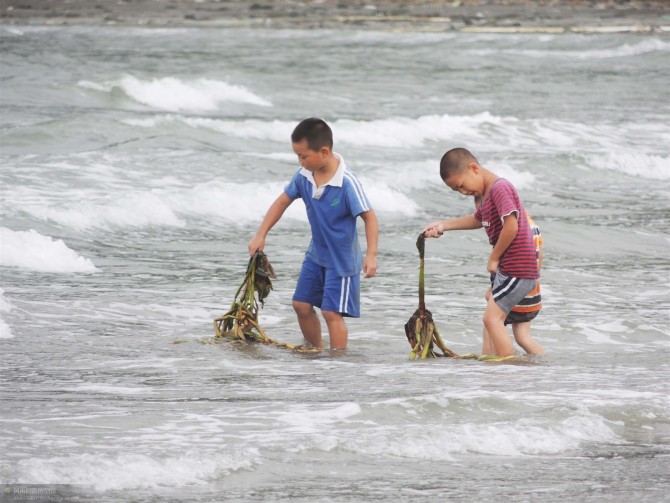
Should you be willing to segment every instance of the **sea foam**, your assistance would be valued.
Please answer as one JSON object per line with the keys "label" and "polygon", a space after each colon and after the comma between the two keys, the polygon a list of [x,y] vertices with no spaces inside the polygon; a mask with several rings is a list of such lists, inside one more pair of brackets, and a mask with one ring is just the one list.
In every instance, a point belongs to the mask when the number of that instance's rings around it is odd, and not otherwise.
{"label": "sea foam", "polygon": [[654,180],[670,180],[670,157],[661,155],[648,155],[643,153],[631,152],[610,153],[603,155],[593,155],[588,158],[588,163],[597,169],[605,171],[615,171],[623,173],[633,177],[639,177]]}
{"label": "sea foam", "polygon": [[[647,124],[631,123],[623,124],[595,123],[587,124],[547,118],[523,118],[493,115],[489,112],[482,112],[470,115],[428,115],[416,117],[395,117],[371,120],[339,119],[331,123],[334,135],[335,151],[347,153],[341,145],[358,147],[409,150],[437,143],[455,146],[466,145],[475,152],[484,149],[489,150],[494,143],[498,151],[506,152],[528,149],[543,152],[564,152],[568,149],[595,152],[608,152],[633,139],[643,146],[649,142],[649,128],[653,128],[656,135],[666,137],[669,133],[665,124]],[[295,121],[250,119],[236,120],[186,116],[174,113],[149,117],[123,119],[124,123],[132,126],[157,129],[181,123],[191,128],[210,130],[230,138],[268,142],[286,145],[295,126]]]}
{"label": "sea foam", "polygon": [[576,51],[570,51],[566,54],[572,58],[588,60],[591,59],[605,59],[629,57],[655,52],[670,52],[670,43],[657,38],[647,38],[633,44],[626,43],[616,47],[604,49],[596,49]]}
{"label": "sea foam", "polygon": [[71,249],[61,240],[42,235],[33,230],[23,231],[16,231],[2,227],[0,231],[0,265],[7,267],[13,267],[37,271],[59,273],[83,272],[87,273],[94,272],[98,270],[91,260],[81,256]]}
{"label": "sea foam", "polygon": [[[331,125],[334,132],[335,142],[358,146],[409,148],[422,146],[428,141],[433,141],[456,138],[469,139],[481,139],[483,134],[478,128],[487,125],[498,125],[504,122],[502,118],[484,112],[470,116],[432,115],[415,118],[399,117],[366,121],[343,119],[333,121]],[[167,116],[154,119],[137,119],[125,120],[129,124],[147,127],[153,127],[172,122],[178,121],[195,128],[204,128],[238,138],[273,141],[285,144],[296,124],[291,121],[248,119],[240,121],[223,120],[206,118],[194,118],[178,116]]]}
{"label": "sea foam", "polygon": [[[512,55],[519,55],[528,58],[545,59],[549,56],[560,59],[581,60],[596,60],[633,57],[656,52],[670,52],[670,44],[658,38],[649,38],[633,44],[627,43],[611,47],[586,50],[561,50],[531,49],[525,48],[528,44],[524,44],[522,49],[517,47],[504,49],[498,48],[475,49],[467,51],[474,56],[487,57],[501,56],[501,54]],[[554,41],[555,37],[547,36],[539,38],[541,42],[548,43]]]}
{"label": "sea foam", "polygon": [[533,173],[526,171],[520,171],[515,169],[506,163],[495,161],[490,162],[485,165],[492,170],[497,175],[508,180],[510,182],[518,189],[522,189],[534,186],[536,178]]}
{"label": "sea foam", "polygon": [[25,208],[25,211],[42,220],[56,222],[61,225],[81,230],[92,228],[127,227],[143,227],[157,225],[176,227],[182,227],[186,224],[178,217],[165,199],[164,193],[148,191],[118,194],[113,195],[111,200],[99,201],[100,200],[79,201],[75,200],[66,206],[32,206]]}
{"label": "sea foam", "polygon": [[[328,452],[339,449],[379,459],[396,457],[448,462],[454,460],[455,455],[470,453],[485,455],[505,456],[510,458],[540,455],[555,455],[571,451],[591,442],[618,443],[622,441],[602,416],[594,414],[583,408],[560,421],[531,418],[481,423],[476,421],[460,422],[446,421],[434,424],[422,414],[422,421],[386,426],[384,418],[377,417],[375,422],[361,416],[356,404],[350,403],[325,411],[306,412],[307,416],[300,419],[301,413],[297,411],[277,417],[282,422],[288,423],[287,429],[280,435],[273,431],[261,433],[256,440],[271,448],[280,449],[290,444],[290,450],[295,452],[320,451]],[[397,417],[390,413],[387,417]],[[285,435],[290,435],[290,442]]]}
{"label": "sea foam", "polygon": [[5,297],[4,290],[0,287],[0,338],[13,338],[14,336],[9,325],[4,321],[4,313],[8,313],[12,310],[13,306]]}
{"label": "sea foam", "polygon": [[[285,181],[255,183],[228,182],[216,180],[195,185],[188,189],[174,186],[131,192],[120,187],[116,191],[106,194],[104,198],[96,194],[87,200],[73,197],[66,202],[60,201],[56,204],[28,204],[17,196],[16,207],[38,219],[78,230],[121,228],[142,228],[156,226],[183,228],[193,219],[225,224],[242,225],[260,222],[274,200],[281,194],[293,171],[289,169]],[[361,179],[369,199],[376,211],[391,216],[414,216],[419,207],[408,196],[378,180],[376,174]],[[281,220],[306,223],[307,219],[303,202],[296,200],[285,212]]]}
{"label": "sea foam", "polygon": [[222,103],[233,102],[268,107],[271,103],[242,86],[229,84],[225,82],[216,80],[203,78],[187,81],[172,77],[157,78],[150,80],[141,80],[129,74],[117,81],[101,83],[86,81],[77,82],[79,87],[110,93],[115,89],[119,89],[125,94],[137,102],[155,109],[178,112],[183,111],[201,112],[216,111]]}
{"label": "sea foam", "polygon": [[361,413],[361,406],[352,402],[347,402],[336,407],[324,410],[312,410],[312,408],[298,411],[294,408],[293,411],[280,415],[277,419],[294,427],[299,431],[312,432],[326,425],[337,423],[350,417],[355,416]]}
{"label": "sea foam", "polygon": [[19,483],[36,484],[73,484],[91,487],[97,491],[117,490],[137,488],[176,487],[193,484],[204,484],[220,476],[242,469],[248,469],[258,463],[259,454],[256,448],[247,448],[244,453],[236,453],[229,449],[221,448],[220,453],[204,452],[193,449],[176,456],[151,456],[141,453],[123,453],[115,455],[102,451],[96,454],[86,453],[60,457],[23,459],[18,462]]}

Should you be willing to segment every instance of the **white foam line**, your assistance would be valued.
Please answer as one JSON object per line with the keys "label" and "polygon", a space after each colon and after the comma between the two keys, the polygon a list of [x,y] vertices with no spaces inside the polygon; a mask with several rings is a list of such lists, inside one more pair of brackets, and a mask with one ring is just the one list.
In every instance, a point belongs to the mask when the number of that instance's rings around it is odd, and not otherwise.
{"label": "white foam line", "polygon": [[479,33],[562,33],[570,32],[579,33],[600,33],[604,34],[613,33],[645,33],[666,32],[670,31],[670,26],[632,25],[628,25],[618,26],[614,25],[606,26],[593,26],[585,25],[581,26],[562,27],[558,26],[536,26],[514,27],[491,26],[489,27],[463,27],[460,31],[464,32]]}

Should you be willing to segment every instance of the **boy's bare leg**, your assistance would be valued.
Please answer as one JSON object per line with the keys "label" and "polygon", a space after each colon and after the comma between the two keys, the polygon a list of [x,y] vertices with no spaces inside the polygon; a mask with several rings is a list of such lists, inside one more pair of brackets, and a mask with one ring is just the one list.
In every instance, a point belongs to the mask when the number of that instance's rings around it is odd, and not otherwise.
{"label": "boy's bare leg", "polygon": [[[493,345],[489,334],[485,326],[483,330],[482,355],[490,355],[495,354],[495,349]],[[492,288],[489,287],[485,293],[485,298],[488,302],[491,298],[492,292]]]}
{"label": "boy's bare leg", "polygon": [[513,323],[512,326],[513,331],[516,342],[525,350],[527,354],[541,355],[544,354],[544,349],[539,343],[532,338],[531,331],[531,322],[524,322],[522,323]]}
{"label": "boy's bare leg", "polygon": [[490,337],[488,331],[484,326],[483,332],[482,355],[488,355],[495,354],[495,348],[494,348]]}
{"label": "boy's bare leg", "polygon": [[342,350],[346,349],[348,340],[348,330],[342,314],[331,311],[322,311],[322,314],[327,324],[330,338],[330,350]]}
{"label": "boy's bare leg", "polygon": [[504,325],[506,315],[496,304],[492,297],[488,302],[483,317],[484,326],[488,333],[492,344],[495,350],[495,354],[502,357],[509,356],[514,354],[514,349],[508,333]]}
{"label": "boy's bare leg", "polygon": [[293,306],[298,318],[299,325],[305,340],[313,346],[320,349],[323,348],[323,342],[321,332],[321,326],[320,321],[312,305],[308,303],[293,300]]}

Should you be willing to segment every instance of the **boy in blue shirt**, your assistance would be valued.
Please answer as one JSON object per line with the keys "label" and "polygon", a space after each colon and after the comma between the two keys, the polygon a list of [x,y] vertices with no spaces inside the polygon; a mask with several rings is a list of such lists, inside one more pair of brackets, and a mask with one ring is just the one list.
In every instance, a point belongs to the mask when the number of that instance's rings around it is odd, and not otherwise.
{"label": "boy in blue shirt", "polygon": [[[343,158],[332,150],[333,142],[331,129],[324,120],[309,117],[298,124],[291,136],[293,149],[301,166],[295,173],[281,195],[273,202],[254,237],[250,240],[248,248],[251,255],[264,248],[266,236],[295,199],[303,198],[312,233],[312,238],[306,253],[293,298],[293,304],[303,336],[314,348],[322,348],[321,323],[313,307],[319,307],[328,327],[331,350],[345,350],[348,342],[348,331],[344,320],[345,316],[360,317],[360,271],[364,272],[366,278],[375,276],[377,267],[378,221],[359,181],[347,167]],[[368,250],[363,260],[356,229],[357,215],[364,221]]]}

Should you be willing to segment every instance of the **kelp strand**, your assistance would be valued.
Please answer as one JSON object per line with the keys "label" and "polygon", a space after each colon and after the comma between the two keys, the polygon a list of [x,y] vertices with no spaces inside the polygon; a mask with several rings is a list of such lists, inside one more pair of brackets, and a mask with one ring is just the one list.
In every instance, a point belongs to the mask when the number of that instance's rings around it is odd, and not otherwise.
{"label": "kelp strand", "polygon": [[444,343],[433,321],[431,312],[426,309],[425,304],[425,276],[424,272],[425,240],[423,233],[421,233],[418,238],[416,244],[419,254],[420,259],[419,276],[419,307],[410,318],[405,325],[405,332],[411,347],[410,359],[423,359],[437,357],[459,357],[456,353],[450,350]]}

